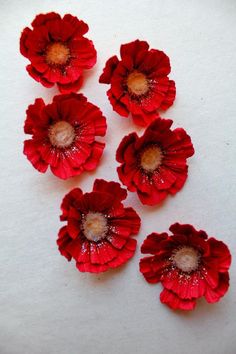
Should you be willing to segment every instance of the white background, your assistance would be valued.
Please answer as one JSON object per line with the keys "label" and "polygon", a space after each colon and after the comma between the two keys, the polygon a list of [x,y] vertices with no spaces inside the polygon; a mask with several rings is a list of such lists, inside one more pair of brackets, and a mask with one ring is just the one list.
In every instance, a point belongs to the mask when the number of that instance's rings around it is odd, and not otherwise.
{"label": "white background", "polygon": [[[139,248],[134,258],[125,266],[117,270],[98,275],[78,273],[73,262],[69,263],[58,253],[56,245],[57,232],[60,226],[58,217],[61,199],[72,187],[79,186],[85,191],[90,191],[96,177],[119,181],[116,172],[115,151],[122,137],[135,129],[141,134],[142,130],[133,125],[131,119],[122,118],[113,112],[105,93],[107,86],[98,84],[98,78],[107,59],[118,52],[120,44],[139,38],[147,40],[153,48],[163,49],[170,57],[172,66],[171,78],[176,81],[177,97],[173,107],[163,116],[174,119],[174,127],[183,126],[192,137],[196,153],[189,161],[189,178],[183,190],[159,207],[145,207],[140,204],[135,194],[130,194],[125,204],[134,206],[142,218],[142,227],[137,239],[140,246],[146,235],[152,231],[166,231],[173,222],[190,223],[227,243],[235,257],[236,236],[235,229],[235,187],[236,69],[236,0],[184,0],[180,1],[162,0],[69,0],[0,0],[0,50],[1,89],[0,100],[1,209],[0,284],[0,354],[127,354],[234,354],[236,350],[235,321],[236,313],[235,262],[231,268],[231,288],[227,295],[218,304],[210,305],[201,299],[195,311],[188,313],[173,312],[159,302],[160,284],[152,286],[146,283],[138,270]],[[22,153],[23,129],[26,108],[38,97],[43,97],[48,104],[57,90],[44,88],[27,75],[25,67],[28,62],[19,52],[19,39],[21,30],[31,22],[36,14],[48,12],[53,10],[61,14],[70,13],[86,21],[91,26],[87,36],[93,40],[98,53],[98,64],[87,73],[85,83],[81,91],[94,103],[101,107],[108,121],[107,146],[100,165],[96,172],[65,181],[59,180],[50,173],[40,174],[30,164]]]}

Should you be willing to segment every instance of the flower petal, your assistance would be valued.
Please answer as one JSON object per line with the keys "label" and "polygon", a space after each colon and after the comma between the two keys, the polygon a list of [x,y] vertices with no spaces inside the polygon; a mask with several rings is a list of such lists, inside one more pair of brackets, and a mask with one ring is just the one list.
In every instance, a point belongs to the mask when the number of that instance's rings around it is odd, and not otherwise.
{"label": "flower petal", "polygon": [[192,310],[195,308],[196,304],[196,300],[194,299],[184,300],[180,298],[175,294],[173,292],[166,289],[163,289],[162,293],[161,291],[160,298],[161,302],[167,305],[171,308],[175,310],[179,309],[180,310]]}
{"label": "flower petal", "polygon": [[209,286],[206,288],[205,297],[208,303],[214,303],[219,301],[221,297],[223,297],[227,291],[229,287],[229,276],[228,272],[224,272],[226,273],[220,273],[219,276],[219,283],[217,287],[213,289]]}

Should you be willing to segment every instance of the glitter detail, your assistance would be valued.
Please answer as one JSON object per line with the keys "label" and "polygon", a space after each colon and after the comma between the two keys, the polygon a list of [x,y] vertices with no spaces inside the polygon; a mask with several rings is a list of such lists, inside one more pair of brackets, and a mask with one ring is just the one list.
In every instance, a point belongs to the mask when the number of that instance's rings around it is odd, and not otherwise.
{"label": "glitter detail", "polygon": [[108,228],[106,216],[101,213],[97,212],[89,212],[84,218],[82,222],[82,227],[84,235],[87,239],[94,242],[98,242],[99,240],[104,239],[107,235]]}
{"label": "glitter detail", "polygon": [[158,146],[154,145],[146,147],[141,153],[140,156],[140,164],[143,170],[147,172],[153,172],[161,165],[163,156],[162,150]]}
{"label": "glitter detail", "polygon": [[55,43],[49,45],[46,51],[46,62],[51,65],[65,65],[67,62],[70,56],[70,51],[68,47],[64,44],[59,42],[55,42]]}
{"label": "glitter detail", "polygon": [[149,83],[147,77],[142,73],[138,71],[134,71],[130,73],[127,78],[127,87],[129,92],[134,95],[139,96],[144,95],[148,92],[149,88]]}
{"label": "glitter detail", "polygon": [[49,128],[49,132],[48,136],[50,141],[53,146],[60,148],[65,148],[70,146],[73,142],[75,138],[75,130],[73,126],[69,123],[65,121],[58,121]]}
{"label": "glitter detail", "polygon": [[175,250],[175,251],[172,256],[171,259],[174,265],[178,268],[185,273],[190,273],[193,271],[197,270],[199,266],[200,255],[198,251],[191,247],[185,246]]}

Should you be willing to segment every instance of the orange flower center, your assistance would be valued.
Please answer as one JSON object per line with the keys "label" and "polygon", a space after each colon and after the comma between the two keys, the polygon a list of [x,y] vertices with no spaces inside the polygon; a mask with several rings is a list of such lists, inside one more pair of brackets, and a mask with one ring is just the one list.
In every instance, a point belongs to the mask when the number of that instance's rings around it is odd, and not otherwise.
{"label": "orange flower center", "polygon": [[46,60],[48,64],[57,65],[65,65],[70,56],[70,51],[68,47],[66,45],[59,42],[57,42],[52,44],[47,48],[46,55]]}
{"label": "orange flower center", "polygon": [[69,123],[65,121],[58,121],[50,127],[49,132],[49,139],[52,145],[61,148],[65,148],[71,145],[73,142],[75,138],[75,130],[73,126]]}
{"label": "orange flower center", "polygon": [[86,216],[82,223],[83,232],[86,238],[91,241],[96,242],[106,237],[107,231],[108,230],[107,221],[106,217],[101,213],[97,212],[89,212]]}
{"label": "orange flower center", "polygon": [[140,96],[146,94],[149,89],[149,86],[147,77],[142,73],[137,71],[134,71],[130,73],[127,78],[127,86],[130,93],[135,95]]}
{"label": "orange flower center", "polygon": [[197,269],[199,265],[199,260],[200,256],[198,251],[192,247],[184,246],[176,251],[172,257],[173,262],[178,268],[184,272],[189,273]]}
{"label": "orange flower center", "polygon": [[161,165],[163,156],[162,151],[158,146],[149,146],[141,153],[140,164],[143,169],[148,172],[152,172],[158,168]]}

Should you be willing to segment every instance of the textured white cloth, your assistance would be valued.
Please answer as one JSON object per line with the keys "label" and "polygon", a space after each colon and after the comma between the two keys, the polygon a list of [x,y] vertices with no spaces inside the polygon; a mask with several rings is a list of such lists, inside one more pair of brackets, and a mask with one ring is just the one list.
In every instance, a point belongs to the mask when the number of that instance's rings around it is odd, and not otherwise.
{"label": "textured white cloth", "polygon": [[[119,181],[116,171],[115,152],[122,137],[135,129],[141,134],[142,129],[135,127],[130,119],[122,118],[113,112],[105,93],[108,87],[98,84],[98,78],[107,59],[118,52],[120,44],[139,38],[147,40],[151,47],[162,49],[170,56],[172,67],[171,78],[176,81],[177,97],[173,107],[163,116],[174,119],[174,127],[183,127],[191,136],[197,153],[189,161],[189,177],[185,186],[175,197],[169,199],[160,207],[143,207],[134,193],[130,194],[125,204],[133,206],[142,218],[142,228],[137,238],[139,246],[150,231],[166,231],[173,222],[191,223],[228,244],[235,256],[236,239],[235,230],[235,154],[236,106],[235,102],[236,72],[236,0],[206,0],[202,1],[186,0],[129,0],[43,0],[39,1],[23,0],[0,0],[0,31],[1,41],[0,68],[1,72],[0,117],[1,192],[0,301],[0,354],[189,354],[234,354],[236,349],[235,324],[236,311],[235,302],[235,264],[231,270],[231,289],[221,302],[211,306],[201,300],[193,313],[174,313],[159,302],[160,284],[152,286],[146,283],[138,270],[139,248],[134,258],[125,266],[117,270],[100,275],[81,274],[58,253],[55,241],[60,224],[58,218],[61,199],[72,187],[79,186],[85,191],[90,191],[95,177]],[[21,30],[31,22],[36,14],[48,12],[53,10],[62,14],[73,13],[91,26],[87,36],[93,40],[98,53],[98,64],[87,73],[82,91],[90,101],[101,107],[108,121],[107,145],[104,156],[96,172],[66,181],[59,180],[50,173],[40,174],[31,165],[22,153],[23,129],[26,107],[38,97],[43,97],[48,104],[57,90],[45,88],[33,80],[26,72],[25,67],[28,61],[20,55],[18,44]]]}

